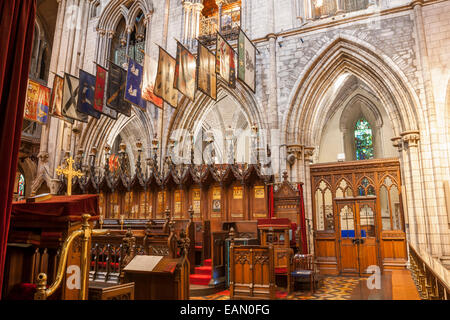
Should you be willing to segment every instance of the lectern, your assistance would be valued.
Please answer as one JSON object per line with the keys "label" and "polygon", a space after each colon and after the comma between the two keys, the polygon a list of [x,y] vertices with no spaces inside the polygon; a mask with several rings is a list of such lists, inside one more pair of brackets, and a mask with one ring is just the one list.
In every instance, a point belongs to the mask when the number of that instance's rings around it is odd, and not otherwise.
{"label": "lectern", "polygon": [[124,283],[135,282],[135,300],[185,300],[189,299],[189,263],[186,257],[173,258],[168,256],[137,255],[124,269]]}

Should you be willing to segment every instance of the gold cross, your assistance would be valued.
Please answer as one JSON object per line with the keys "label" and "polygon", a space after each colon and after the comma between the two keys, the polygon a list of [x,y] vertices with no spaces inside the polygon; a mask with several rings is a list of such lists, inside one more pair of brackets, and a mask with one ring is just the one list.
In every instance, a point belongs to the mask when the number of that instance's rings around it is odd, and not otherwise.
{"label": "gold cross", "polygon": [[83,176],[84,174],[78,170],[77,171],[73,170],[73,165],[75,162],[72,157],[68,157],[70,158],[66,159],[67,165],[64,169],[59,166],[56,171],[57,175],[63,175],[67,176],[67,195],[71,197],[72,185],[72,179],[74,176],[79,177]]}

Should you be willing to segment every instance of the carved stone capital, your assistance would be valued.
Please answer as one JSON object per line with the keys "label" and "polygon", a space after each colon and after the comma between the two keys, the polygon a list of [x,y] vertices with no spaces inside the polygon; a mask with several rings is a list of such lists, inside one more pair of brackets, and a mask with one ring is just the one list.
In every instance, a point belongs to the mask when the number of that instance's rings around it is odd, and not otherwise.
{"label": "carved stone capital", "polygon": [[97,33],[101,36],[105,36],[106,32],[106,30],[102,29],[97,29]]}
{"label": "carved stone capital", "polygon": [[287,145],[287,161],[292,165],[294,164],[296,160],[301,160],[303,155],[303,145],[293,144],[291,145]]}
{"label": "carved stone capital", "polygon": [[115,33],[115,32],[110,30],[108,31],[107,32],[108,38],[111,39],[114,37]]}
{"label": "carved stone capital", "polygon": [[191,10],[191,9],[193,5],[194,4],[188,1],[185,1],[183,4],[184,9],[187,11]]}
{"label": "carved stone capital", "polygon": [[202,3],[197,3],[193,4],[194,11],[195,9],[197,12],[201,12],[203,10],[204,6]]}
{"label": "carved stone capital", "polygon": [[304,157],[305,161],[313,162],[311,161],[313,161],[312,156],[313,158],[315,148],[313,147],[305,147],[303,148],[304,152]]}
{"label": "carved stone capital", "polygon": [[403,148],[402,139],[402,137],[393,137],[395,138],[391,138],[391,139],[393,146],[397,148],[398,152],[401,152]]}
{"label": "carved stone capital", "polygon": [[53,194],[57,194],[60,187],[60,181],[57,179],[52,179],[50,182],[49,189],[50,187],[50,193]]}
{"label": "carved stone capital", "polygon": [[404,145],[405,148],[412,147],[416,147],[418,146],[418,142],[420,139],[420,132],[417,130],[412,130],[410,131],[406,131],[400,134],[402,138]]}

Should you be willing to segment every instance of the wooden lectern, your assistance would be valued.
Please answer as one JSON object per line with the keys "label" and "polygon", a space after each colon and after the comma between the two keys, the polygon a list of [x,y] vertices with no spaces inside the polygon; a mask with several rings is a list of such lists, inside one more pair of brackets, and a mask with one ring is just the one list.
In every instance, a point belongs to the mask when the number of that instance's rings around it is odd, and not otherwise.
{"label": "wooden lectern", "polygon": [[185,257],[175,258],[168,256],[159,256],[137,255],[124,269],[124,283],[135,282],[135,300],[189,300],[189,263]]}

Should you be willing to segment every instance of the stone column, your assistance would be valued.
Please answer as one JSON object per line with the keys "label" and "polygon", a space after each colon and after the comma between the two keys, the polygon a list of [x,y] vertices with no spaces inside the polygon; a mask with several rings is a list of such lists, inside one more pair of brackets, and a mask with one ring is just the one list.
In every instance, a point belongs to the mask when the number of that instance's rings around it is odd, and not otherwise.
{"label": "stone column", "polygon": [[[417,223],[415,214],[412,209],[410,211],[409,208],[413,206],[410,187],[410,170],[408,161],[405,161],[406,155],[403,145],[402,138],[399,136],[391,139],[393,146],[398,149],[399,155],[400,169],[401,179],[400,184],[401,182],[401,199],[402,203],[405,227],[405,231],[407,240],[417,246]],[[406,184],[408,184],[408,189],[406,188]]]}
{"label": "stone column", "polygon": [[300,169],[302,163],[303,157],[303,146],[298,144],[293,144],[291,145],[287,145],[287,155],[286,160],[290,167],[291,180],[293,182],[304,182],[304,179],[303,174]]}
{"label": "stone column", "polygon": [[146,40],[145,47],[145,51],[150,57],[151,44],[151,36],[150,27],[152,22],[152,18],[153,12],[151,12],[147,14],[144,22],[145,23],[146,33],[146,37],[145,42]]}
{"label": "stone column", "polygon": [[314,7],[312,1],[314,0],[303,0],[304,2],[304,9],[306,20],[307,21],[309,21],[313,19],[313,9]]}
{"label": "stone column", "polygon": [[104,45],[105,41],[106,30],[100,29],[97,30],[98,37],[97,52],[96,57],[97,63],[104,66],[106,65],[105,56],[106,54]]}
{"label": "stone column", "polygon": [[[129,54],[129,50],[131,34],[133,32],[134,26],[127,26],[126,30],[127,32],[127,37],[126,52],[127,57]],[[110,51],[111,43],[112,39],[111,32],[110,30],[108,33],[108,46],[109,50],[107,51]],[[128,62],[128,59],[127,60]]]}
{"label": "stone column", "polygon": [[190,32],[191,14],[190,14],[192,7],[192,3],[189,1],[184,1],[183,5],[184,11],[184,25],[183,40],[183,44],[187,45],[189,43],[190,39]]}
{"label": "stone column", "polygon": [[200,21],[201,10],[202,11],[204,7],[203,4],[199,3],[195,3],[193,6],[194,18],[194,33],[192,37],[194,42],[199,35]]}
{"label": "stone column", "polygon": [[[424,135],[421,144],[422,158],[429,161],[423,161],[424,170],[430,171],[425,178],[430,180],[424,185],[427,205],[427,213],[429,214],[431,227],[438,226],[444,229],[438,233],[432,232],[432,237],[431,239],[433,252],[429,252],[433,255],[440,255],[445,248],[441,244],[448,243],[449,239],[447,217],[445,213],[445,204],[443,184],[444,174],[449,165],[448,157],[441,150],[440,146],[446,143],[443,135],[439,135],[439,126],[431,76],[431,69],[429,64],[427,43],[422,12],[423,0],[416,0],[411,3],[414,11],[415,29],[417,37],[418,54],[421,70],[423,90],[426,105],[424,117],[424,121],[428,123],[428,135]],[[450,252],[446,251],[444,254],[448,255]]]}
{"label": "stone column", "polygon": [[421,249],[432,253],[431,248],[429,234],[430,236],[427,215],[426,201],[425,190],[425,181],[422,180],[421,167],[421,163],[419,158],[418,143],[420,137],[418,131],[405,131],[400,134],[406,155],[406,158],[409,163],[409,176],[410,180],[406,187],[408,189],[407,194],[408,198],[411,197],[412,205],[408,210],[413,210],[416,220],[417,245]]}
{"label": "stone column", "polygon": [[312,206],[313,196],[311,192],[310,164],[313,162],[313,158],[315,147],[305,146],[303,149],[303,154],[304,164],[303,162],[304,170],[304,187],[303,185],[304,197],[305,217],[307,224],[308,229],[307,230],[307,235],[309,235],[308,241],[308,245],[310,253],[313,253],[314,247],[313,242],[314,244],[313,234],[312,229],[313,231],[313,217]]}
{"label": "stone column", "polygon": [[342,0],[336,0],[336,14],[340,14],[345,12],[344,11]]}
{"label": "stone column", "polygon": [[218,7],[218,31],[221,32],[222,30],[222,8],[224,0],[215,0],[216,4]]}

